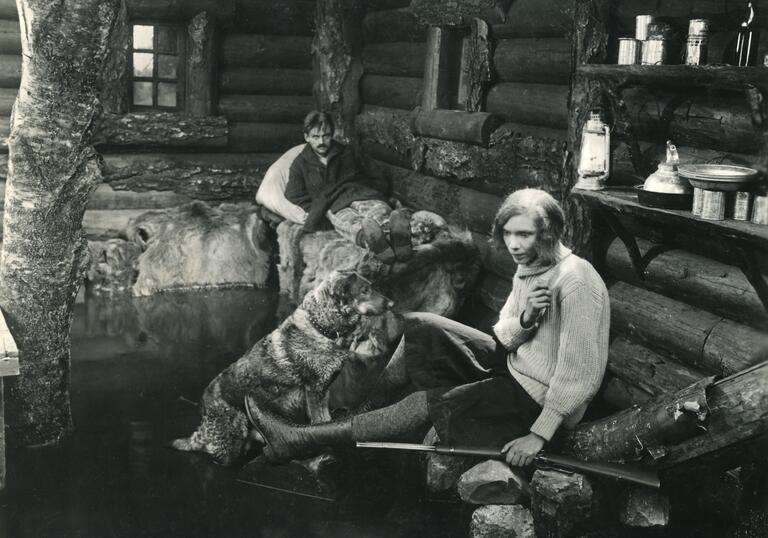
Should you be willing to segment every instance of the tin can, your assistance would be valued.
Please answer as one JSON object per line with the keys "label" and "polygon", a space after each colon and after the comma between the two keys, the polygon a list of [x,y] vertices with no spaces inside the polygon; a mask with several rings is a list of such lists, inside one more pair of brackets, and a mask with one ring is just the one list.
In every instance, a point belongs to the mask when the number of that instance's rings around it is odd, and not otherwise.
{"label": "tin can", "polygon": [[708,36],[710,32],[710,21],[707,19],[691,19],[689,22],[688,36]]}
{"label": "tin can", "polygon": [[648,24],[647,31],[647,39],[661,38],[667,40],[671,38],[673,33],[672,26],[664,22],[653,22]]}
{"label": "tin can", "polygon": [[763,194],[761,195],[755,195],[753,203],[751,222],[757,224],[768,225],[768,195]]}
{"label": "tin can", "polygon": [[640,15],[636,17],[636,33],[635,38],[640,41],[645,41],[648,37],[648,25],[654,21],[654,15]]}
{"label": "tin can", "polygon": [[666,62],[667,50],[667,42],[663,39],[655,38],[644,41],[642,47],[642,56],[641,65],[662,65]]}
{"label": "tin can", "polygon": [[685,65],[706,65],[708,48],[708,37],[694,36],[689,36],[687,39],[685,53]]}
{"label": "tin can", "polygon": [[693,192],[693,196],[692,215],[700,217],[702,213],[704,190],[699,188],[694,187]]}
{"label": "tin can", "polygon": [[747,221],[750,219],[750,212],[752,200],[752,193],[744,191],[739,191],[737,192],[729,193],[728,204],[726,215],[734,220]]}
{"label": "tin can", "polygon": [[633,38],[619,38],[619,43],[618,58],[617,65],[633,65],[638,64],[640,56],[640,42]]}
{"label": "tin can", "polygon": [[702,210],[700,217],[707,220],[723,220],[725,215],[726,201],[726,193],[721,191],[703,190]]}

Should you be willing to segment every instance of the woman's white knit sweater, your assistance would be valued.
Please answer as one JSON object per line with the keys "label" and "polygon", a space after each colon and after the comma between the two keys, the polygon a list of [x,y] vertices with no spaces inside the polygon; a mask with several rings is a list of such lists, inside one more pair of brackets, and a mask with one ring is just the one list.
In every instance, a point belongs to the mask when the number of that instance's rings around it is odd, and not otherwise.
{"label": "woman's white knit sweater", "polygon": [[[591,264],[560,244],[554,265],[519,265],[513,280],[513,289],[500,312],[500,318],[493,329],[498,339],[508,350],[508,366],[512,375],[543,409],[530,430],[549,441],[561,424],[571,428],[582,418],[587,405],[599,389],[607,363],[609,340],[610,311],[608,294],[605,284]],[[523,329],[520,322],[528,294],[539,281],[547,284],[552,292],[551,305],[531,329]]]}

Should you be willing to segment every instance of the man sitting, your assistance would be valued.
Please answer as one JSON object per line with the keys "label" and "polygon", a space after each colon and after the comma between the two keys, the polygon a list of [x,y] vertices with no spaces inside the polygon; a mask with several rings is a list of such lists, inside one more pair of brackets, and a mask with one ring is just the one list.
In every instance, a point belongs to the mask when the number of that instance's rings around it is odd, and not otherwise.
{"label": "man sitting", "polygon": [[[333,140],[334,124],[330,114],[313,110],[304,119],[303,133],[307,144],[291,165],[285,196],[289,201],[298,206],[306,213],[303,226],[305,231],[315,231],[326,216],[337,232],[357,245],[369,249],[383,262],[389,264],[397,259],[404,261],[411,257],[410,222],[406,214],[398,210],[393,211],[384,194],[386,187],[375,180],[363,175],[350,148]],[[384,230],[388,226],[390,234],[390,243],[386,238]]]}

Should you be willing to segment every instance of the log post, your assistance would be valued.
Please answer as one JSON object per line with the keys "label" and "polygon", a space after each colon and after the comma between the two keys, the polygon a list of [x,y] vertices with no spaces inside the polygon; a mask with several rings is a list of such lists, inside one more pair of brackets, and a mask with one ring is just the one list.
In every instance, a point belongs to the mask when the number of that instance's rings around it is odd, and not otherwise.
{"label": "log post", "polygon": [[75,298],[85,270],[87,243],[82,232],[82,218],[89,195],[101,181],[100,159],[91,143],[91,133],[98,107],[99,88],[108,52],[112,28],[117,18],[120,2],[116,0],[82,0],[64,3],[52,3],[45,0],[18,0],[23,56],[21,89],[15,106],[9,143],[9,172],[3,225],[4,233],[0,266],[0,305],[23,356],[22,375],[9,383],[7,407],[13,440],[24,446],[57,443],[71,430],[72,424],[68,386],[70,354],[69,332]]}
{"label": "log post", "polygon": [[0,492],[4,491],[6,484],[6,464],[5,451],[6,449],[4,388],[3,379],[6,377],[19,375],[18,350],[14,340],[1,313],[0,314]]}
{"label": "log post", "polygon": [[363,72],[361,56],[362,44],[361,30],[362,26],[363,7],[359,0],[318,0],[317,5],[316,25],[317,32],[313,42],[313,65],[316,80],[315,97],[320,108],[332,114],[336,125],[335,135],[338,140],[348,144],[355,140],[354,119],[361,106],[361,101],[358,85]]}
{"label": "log post", "polygon": [[186,89],[186,106],[188,114],[195,116],[205,116],[212,115],[215,97],[213,93],[215,88],[213,83],[214,75],[217,71],[215,48],[216,28],[215,21],[211,20],[207,12],[201,12],[194,16],[187,26],[188,42]]}
{"label": "log post", "polygon": [[461,44],[461,35],[457,29],[432,26],[428,30],[427,41],[426,60],[424,68],[424,89],[421,105],[423,110],[428,111],[440,108],[452,108],[457,98],[459,73],[458,66],[458,61]]}

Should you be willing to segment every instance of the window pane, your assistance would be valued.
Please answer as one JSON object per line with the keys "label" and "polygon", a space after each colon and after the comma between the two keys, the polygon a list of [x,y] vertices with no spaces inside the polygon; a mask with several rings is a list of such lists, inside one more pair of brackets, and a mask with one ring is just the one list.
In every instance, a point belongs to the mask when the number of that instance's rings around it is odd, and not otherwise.
{"label": "window pane", "polygon": [[157,29],[157,50],[165,52],[176,52],[177,48],[177,32],[175,28],[170,27],[158,26]]}
{"label": "window pane", "polygon": [[134,49],[153,49],[153,44],[154,30],[153,26],[133,25],[133,45]]}
{"label": "window pane", "polygon": [[162,83],[158,83],[158,106],[169,107],[176,107],[177,102],[176,97],[176,89],[177,85],[174,83]]}
{"label": "window pane", "polygon": [[173,55],[158,55],[158,76],[162,78],[171,78],[175,79],[177,76],[177,56]]}
{"label": "window pane", "polygon": [[152,84],[151,82],[133,82],[133,105],[153,106]]}
{"label": "window pane", "polygon": [[153,77],[153,54],[149,53],[133,53],[133,72],[135,76],[149,77]]}

